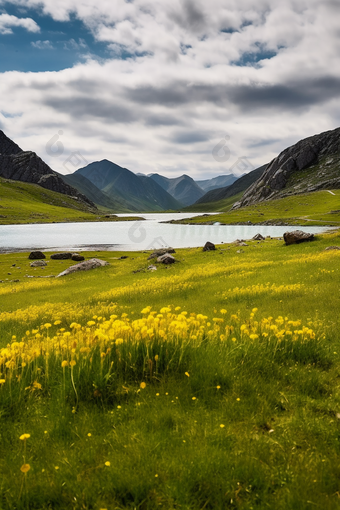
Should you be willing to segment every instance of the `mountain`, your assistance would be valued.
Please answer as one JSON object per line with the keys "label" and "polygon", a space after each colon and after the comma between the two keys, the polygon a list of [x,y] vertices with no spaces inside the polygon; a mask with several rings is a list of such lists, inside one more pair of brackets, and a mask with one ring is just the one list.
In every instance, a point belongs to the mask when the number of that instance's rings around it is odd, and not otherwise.
{"label": "mountain", "polygon": [[209,191],[219,188],[223,188],[231,185],[238,179],[235,175],[231,174],[227,174],[225,175],[221,175],[214,178],[209,179],[205,180],[201,180],[195,181],[201,189],[202,188],[206,193]]}
{"label": "mountain", "polygon": [[74,174],[63,175],[63,180],[68,184],[72,186],[85,195],[93,202],[98,206],[104,207],[113,210],[118,213],[131,212],[126,201],[118,196],[112,198],[108,195],[95,186],[91,181],[82,175],[73,173]]}
{"label": "mountain", "polygon": [[66,183],[59,174],[51,169],[36,153],[29,151],[24,151],[0,130],[0,176],[12,180],[37,184],[44,188],[70,196],[85,203],[96,210],[95,204],[84,195],[77,190]]}
{"label": "mountain", "polygon": [[133,211],[157,211],[182,208],[182,204],[176,200],[152,179],[146,176],[138,176],[129,170],[107,160],[92,163],[76,171],[73,175],[81,175],[85,177],[95,185],[100,190],[114,200],[124,200],[128,208]]}
{"label": "mountain", "polygon": [[234,204],[233,209],[259,202],[276,198],[324,189],[340,188],[340,128],[321,133],[302,140],[281,152],[266,168],[262,176],[246,190],[240,201]]}
{"label": "mountain", "polygon": [[173,197],[184,205],[188,206],[196,202],[199,198],[203,196],[204,192],[193,179],[185,174],[177,178],[167,178],[162,176],[158,174],[151,174],[150,177],[166,191]]}
{"label": "mountain", "polygon": [[239,194],[244,191],[253,183],[260,178],[267,166],[268,165],[264,165],[260,167],[237,179],[234,183],[229,186],[212,190],[208,192],[193,205],[219,201]]}

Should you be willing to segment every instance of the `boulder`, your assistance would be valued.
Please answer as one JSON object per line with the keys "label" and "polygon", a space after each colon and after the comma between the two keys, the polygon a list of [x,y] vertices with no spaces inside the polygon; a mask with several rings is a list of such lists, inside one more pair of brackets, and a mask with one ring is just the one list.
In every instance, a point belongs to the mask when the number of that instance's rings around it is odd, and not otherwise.
{"label": "boulder", "polygon": [[44,259],[46,258],[45,254],[40,251],[32,251],[29,255],[28,259],[29,258],[31,260],[35,260]]}
{"label": "boulder", "polygon": [[206,251],[211,251],[216,250],[216,248],[214,244],[208,241],[204,246],[203,249],[204,253]]}
{"label": "boulder", "polygon": [[294,230],[296,231],[286,232],[284,233],[283,237],[286,245],[297,244],[301,243],[302,242],[312,241],[314,238],[314,234],[304,232],[299,230]]}
{"label": "boulder", "polygon": [[64,252],[66,253],[60,253],[52,254],[50,257],[51,259],[56,260],[63,260],[72,259],[72,253],[68,252]]}
{"label": "boulder", "polygon": [[256,241],[263,241],[266,239],[259,233],[255,235],[252,239]]}
{"label": "boulder", "polygon": [[157,267],[153,265],[149,265],[147,269],[150,271],[156,271],[157,269]]}
{"label": "boulder", "polygon": [[35,261],[31,263],[30,262],[30,267],[40,267],[47,266],[47,263],[45,261],[41,260],[37,260]]}
{"label": "boulder", "polygon": [[167,253],[169,254],[172,253],[176,253],[174,249],[170,247],[168,248],[164,248],[156,250],[150,255],[149,256],[147,260],[151,260],[151,259],[159,257]]}
{"label": "boulder", "polygon": [[175,262],[175,258],[171,255],[169,253],[165,253],[157,258],[157,262],[165,264],[171,264]]}
{"label": "boulder", "polygon": [[71,259],[74,261],[78,261],[78,262],[86,260],[84,256],[77,253],[73,253]]}
{"label": "boulder", "polygon": [[67,275],[76,272],[81,271],[85,271],[93,269],[100,267],[109,265],[108,262],[98,259],[94,258],[86,261],[81,262],[78,264],[71,266],[64,271],[60,273],[60,274],[56,276],[59,277]]}
{"label": "boulder", "polygon": [[326,247],[324,251],[336,250],[340,250],[340,247],[336,246],[328,246],[330,247]]}

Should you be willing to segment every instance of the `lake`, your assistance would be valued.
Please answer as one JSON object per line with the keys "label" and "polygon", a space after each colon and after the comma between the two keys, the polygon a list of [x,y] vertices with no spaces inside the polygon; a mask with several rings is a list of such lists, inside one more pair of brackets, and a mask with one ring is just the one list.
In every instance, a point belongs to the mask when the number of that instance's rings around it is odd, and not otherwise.
{"label": "lake", "polygon": [[[281,237],[285,231],[298,229],[316,234],[327,230],[327,227],[297,227],[258,225],[181,225],[165,224],[160,222],[197,216],[203,213],[151,213],[141,215],[146,221],[116,222],[56,223],[50,224],[0,225],[0,252],[22,250],[29,251],[34,249],[79,251],[86,250],[108,250],[131,251],[147,250],[170,246],[174,248],[196,247],[203,246],[208,241],[218,244],[232,242],[238,239],[251,239],[257,232],[264,236]],[[129,216],[127,213],[117,216]]]}

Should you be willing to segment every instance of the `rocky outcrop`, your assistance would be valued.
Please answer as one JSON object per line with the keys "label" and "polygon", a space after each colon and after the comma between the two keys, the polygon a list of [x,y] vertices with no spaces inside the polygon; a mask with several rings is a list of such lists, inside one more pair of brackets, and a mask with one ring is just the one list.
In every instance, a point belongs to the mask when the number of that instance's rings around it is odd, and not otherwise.
{"label": "rocky outcrop", "polygon": [[233,205],[233,209],[271,199],[289,195],[325,189],[340,188],[340,127],[305,139],[286,149],[267,166],[262,176],[246,190],[241,200]]}
{"label": "rocky outcrop", "polygon": [[169,264],[175,263],[175,258],[171,255],[169,253],[165,253],[165,254],[158,257],[157,260],[158,263]]}
{"label": "rocky outcrop", "polygon": [[170,248],[164,248],[155,250],[152,254],[150,254],[147,260],[151,260],[151,259],[159,257],[167,253],[175,253],[175,251],[174,249],[169,247]]}
{"label": "rocky outcrop", "polygon": [[312,241],[314,238],[314,234],[308,233],[298,230],[290,232],[285,232],[283,236],[286,245],[297,244],[304,242]]}
{"label": "rocky outcrop", "polygon": [[65,183],[60,175],[54,171],[38,156],[33,152],[22,152],[16,154],[8,155],[0,154],[0,176],[6,178],[17,181],[37,184],[47,189],[70,196],[75,199],[82,201],[93,208],[97,207],[86,196],[80,193],[74,188]]}
{"label": "rocky outcrop", "polygon": [[45,254],[43,252],[39,251],[35,250],[37,251],[33,251],[30,253],[28,258],[31,260],[35,260],[44,259],[46,258]]}
{"label": "rocky outcrop", "polygon": [[206,251],[212,251],[216,250],[216,249],[215,245],[211,242],[207,241],[204,246],[203,249],[204,253]]}
{"label": "rocky outcrop", "polygon": [[8,155],[17,154],[23,151],[22,150],[22,149],[9,138],[5,135],[3,131],[0,130],[0,154],[3,155]]}
{"label": "rocky outcrop", "polygon": [[64,271],[60,273],[57,277],[65,276],[72,273],[80,271],[86,271],[105,266],[109,265],[108,262],[95,258],[93,258],[75,265],[71,266]]}

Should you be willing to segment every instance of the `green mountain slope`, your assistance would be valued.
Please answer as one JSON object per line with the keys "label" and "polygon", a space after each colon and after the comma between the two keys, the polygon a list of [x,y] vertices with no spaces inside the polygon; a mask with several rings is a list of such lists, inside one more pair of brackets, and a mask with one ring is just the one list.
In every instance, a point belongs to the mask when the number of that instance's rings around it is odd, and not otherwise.
{"label": "green mountain slope", "polygon": [[229,210],[236,201],[240,200],[244,191],[262,175],[267,165],[263,165],[236,180],[232,185],[207,192],[204,196],[191,206],[185,209],[187,211],[203,211],[201,212],[225,211]]}
{"label": "green mountain slope", "polygon": [[150,177],[156,182],[173,197],[177,200],[183,205],[188,206],[194,203],[201,197],[204,195],[204,191],[199,186],[193,179],[185,174],[177,178],[169,178],[162,176],[158,174],[151,174]]}
{"label": "green mountain slope", "polygon": [[89,207],[83,202],[70,197],[66,195],[45,189],[38,185],[9,180],[0,177],[0,224],[39,223],[49,222],[78,221],[94,221],[98,212]]}
{"label": "green mountain slope", "polygon": [[74,174],[64,175],[62,177],[65,182],[72,186],[85,195],[98,206],[120,213],[127,212],[131,212],[126,201],[122,198],[118,196],[113,198],[108,195],[95,186],[91,181],[82,175],[73,173]]}
{"label": "green mountain slope", "polygon": [[123,200],[131,211],[158,211],[172,209],[178,209],[183,206],[160,186],[149,177],[143,176],[138,176],[129,170],[121,167],[107,160],[92,163],[76,171],[75,175],[79,174],[85,177],[113,200]]}

